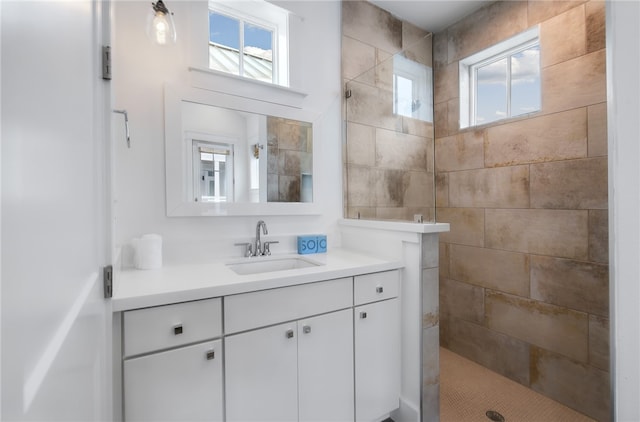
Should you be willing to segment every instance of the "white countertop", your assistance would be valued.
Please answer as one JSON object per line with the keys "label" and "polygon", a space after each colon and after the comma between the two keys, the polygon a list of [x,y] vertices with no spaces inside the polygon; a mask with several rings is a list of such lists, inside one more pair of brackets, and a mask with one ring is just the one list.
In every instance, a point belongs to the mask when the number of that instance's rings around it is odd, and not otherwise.
{"label": "white countertop", "polygon": [[[320,266],[290,270],[267,272],[258,274],[238,275],[224,263],[229,261],[201,264],[165,266],[157,270],[143,270],[129,269],[115,272],[112,304],[113,312],[228,295],[273,288],[288,286],[375,272],[397,269],[404,265],[400,262],[383,260],[347,250],[335,249],[325,254],[301,255],[320,262]],[[262,259],[258,257],[249,259]]]}

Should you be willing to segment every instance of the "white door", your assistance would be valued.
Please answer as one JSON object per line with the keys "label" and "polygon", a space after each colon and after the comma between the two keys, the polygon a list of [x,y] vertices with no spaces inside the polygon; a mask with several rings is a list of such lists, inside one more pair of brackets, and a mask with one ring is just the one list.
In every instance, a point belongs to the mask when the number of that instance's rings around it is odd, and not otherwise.
{"label": "white door", "polygon": [[288,323],[225,337],[225,380],[226,402],[226,420],[242,422],[255,421],[265,422],[270,421],[277,422],[298,421],[297,394],[297,336],[296,321]]}
{"label": "white door", "polygon": [[108,14],[104,14],[105,3],[82,0],[66,2],[4,1],[0,1],[1,74],[1,136],[2,206],[1,211],[2,295],[1,300],[2,420],[110,420],[110,369],[107,353],[110,348],[110,305],[103,297],[102,268],[110,258],[108,182],[108,161],[109,145],[105,122],[109,114],[109,86],[100,76],[100,47]]}
{"label": "white door", "polygon": [[314,421],[320,422],[339,421],[354,421],[354,370],[352,309],[348,309],[298,321],[299,421],[303,422]]}
{"label": "white door", "polygon": [[126,421],[148,421],[152,422],[163,421],[207,421],[214,422],[223,420],[223,390],[222,369],[223,353],[221,340],[217,340],[124,360],[124,408]]}
{"label": "white door", "polygon": [[399,407],[400,385],[400,375],[401,371],[400,362],[399,305],[397,298],[361,306],[354,309],[355,351],[355,361],[356,421],[370,421],[377,420]]}

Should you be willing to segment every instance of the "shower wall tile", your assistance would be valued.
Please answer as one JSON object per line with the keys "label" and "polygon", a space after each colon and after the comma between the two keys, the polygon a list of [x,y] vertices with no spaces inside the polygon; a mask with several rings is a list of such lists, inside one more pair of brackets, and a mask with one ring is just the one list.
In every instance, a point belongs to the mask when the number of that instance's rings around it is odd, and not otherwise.
{"label": "shower wall tile", "polygon": [[586,260],[588,255],[588,211],[570,210],[514,209],[510,210],[500,209],[486,209],[486,246],[490,248],[545,255]]}
{"label": "shower wall tile", "polygon": [[448,28],[448,56],[449,62],[457,61],[478,51],[488,47],[527,29],[527,2],[515,1],[507,1],[503,2],[495,2],[483,7],[473,14],[456,23]]}
{"label": "shower wall tile", "polygon": [[347,207],[347,218],[356,219],[376,219],[376,208],[372,207],[359,207],[355,206],[353,207]]}
{"label": "shower wall tile", "polygon": [[481,130],[474,130],[461,133],[457,135],[438,138],[435,141],[435,152],[436,158],[435,163],[437,172],[484,168],[484,152],[485,132]]}
{"label": "shower wall tile", "polygon": [[452,135],[458,133],[460,128],[459,123],[459,99],[455,98],[447,101],[447,120],[448,134]]}
{"label": "shower wall tile", "polygon": [[446,101],[441,103],[434,103],[434,131],[436,139],[447,136],[449,134],[448,121],[448,105]]}
{"label": "shower wall tile", "polygon": [[[374,205],[378,207],[403,207],[405,189],[409,182],[410,177],[408,171],[400,170],[373,168],[371,171],[372,177],[372,182],[374,197]],[[371,193],[371,184],[368,188],[369,196]]]}
{"label": "shower wall tile", "polygon": [[606,101],[605,50],[599,50],[592,53],[542,69],[543,113],[551,113],[596,104]]}
{"label": "shower wall tile", "polygon": [[572,309],[606,317],[609,313],[609,291],[608,278],[609,274],[607,265],[542,256],[531,256],[531,298]]}
{"label": "shower wall tile", "polygon": [[400,133],[394,131],[382,129],[376,129],[375,142],[375,153],[376,151],[375,164],[378,167],[392,169],[415,170],[420,170],[424,171],[428,170],[428,164],[427,155],[428,151],[432,150],[432,142],[428,142],[426,138]]}
{"label": "shower wall tile", "polygon": [[449,206],[454,207],[507,208],[529,208],[529,166],[512,166],[510,167],[502,167],[454,172],[449,173]]}
{"label": "shower wall tile", "polygon": [[440,313],[450,319],[457,318],[481,324],[484,318],[484,289],[480,287],[450,279],[443,279],[440,283]]}
{"label": "shower wall tile", "polygon": [[608,248],[609,244],[608,233],[608,210],[589,210],[589,260],[594,262],[609,263],[609,253]]}
{"label": "shower wall tile", "polygon": [[439,33],[433,35],[433,52],[434,68],[436,72],[440,69],[445,66],[449,63],[448,58],[448,37],[446,30]]}
{"label": "shower wall tile", "polygon": [[606,318],[594,315],[589,315],[589,362],[592,366],[609,372],[610,361],[609,360],[609,343],[609,320]]}
{"label": "shower wall tile", "polygon": [[434,207],[434,194],[433,181],[434,177],[433,173],[414,171],[408,171],[408,183],[404,190],[403,207]]}
{"label": "shower wall tile", "polygon": [[[568,60],[586,54],[585,9],[583,5],[573,8],[542,23],[540,29],[540,49],[544,52],[540,57],[542,68]],[[566,30],[571,27],[571,31]]]}
{"label": "shower wall tile", "polygon": [[411,118],[410,117],[402,116],[401,120],[402,124],[401,132],[407,134],[423,137],[428,139],[433,140],[434,136],[434,130],[433,123]]}
{"label": "shower wall tile", "polygon": [[605,1],[601,0],[590,0],[586,5],[586,19],[587,41],[587,52],[591,52],[605,48]]}
{"label": "shower wall tile", "polygon": [[394,130],[401,122],[392,112],[392,92],[384,90],[357,82],[350,82],[347,88],[352,90],[352,96],[346,102],[347,121]]}
{"label": "shower wall tile", "polygon": [[528,25],[532,26],[578,6],[586,2],[586,0],[578,0],[576,1],[528,1]]}
{"label": "shower wall tile", "polygon": [[448,278],[450,274],[450,250],[451,244],[447,243],[440,242],[439,247],[439,273],[440,279],[444,278]]}
{"label": "shower wall tile", "polygon": [[[378,56],[377,65],[375,69],[375,85],[382,90],[387,91],[385,92],[393,93],[393,83],[394,65],[394,61],[392,55],[388,55],[381,50],[377,50],[378,52]],[[397,118],[401,119],[400,117]]]}
{"label": "shower wall tile", "polygon": [[403,55],[408,59],[429,67],[433,67],[432,48],[432,40],[429,33],[405,21],[403,24],[402,43]]}
{"label": "shower wall tile", "polygon": [[439,173],[435,175],[436,193],[436,205],[438,208],[447,207],[449,206],[448,185],[448,173]]}
{"label": "shower wall tile", "polygon": [[582,158],[587,156],[587,116],[586,109],[582,108],[575,110],[513,122],[487,128],[485,146],[485,163],[487,167],[503,166],[527,163]]}
{"label": "shower wall tile", "polygon": [[452,351],[476,362],[500,374],[524,385],[529,386],[529,362],[530,356],[529,345],[525,342],[467,321],[451,318],[445,323],[446,327],[443,331],[447,332],[448,348]]}
{"label": "shower wall tile", "polygon": [[603,156],[607,155],[607,110],[606,103],[601,103],[588,107],[588,154],[590,157],[597,156]]}
{"label": "shower wall tile", "polygon": [[348,164],[356,164],[366,166],[373,166],[375,163],[375,127],[350,122],[347,126],[347,137],[348,141],[346,144],[347,152],[346,159]]}
{"label": "shower wall tile", "polygon": [[347,184],[348,188],[347,193],[348,203],[350,207],[370,207],[374,205],[374,195],[371,190],[373,179],[371,168],[354,165],[347,165]]}
{"label": "shower wall tile", "polygon": [[342,22],[343,34],[352,38],[362,40],[366,40],[371,45],[393,54],[394,53],[401,50],[402,44],[402,22],[387,12],[366,1],[355,0],[342,2]]}
{"label": "shower wall tile", "polygon": [[434,75],[434,102],[437,103],[447,101],[453,98],[459,98],[458,71],[458,62],[454,62],[443,66],[435,70]]}
{"label": "shower wall tile", "polygon": [[353,79],[358,77],[358,81],[374,85],[373,72],[367,72],[376,65],[376,49],[370,45],[364,43],[350,37],[342,36],[342,76],[346,79]]}
{"label": "shower wall tile", "polygon": [[441,241],[472,246],[484,246],[485,240],[485,210],[476,208],[438,208],[437,215],[438,222],[450,223],[450,231],[446,233],[441,233]]}
{"label": "shower wall tile", "polygon": [[478,286],[525,297],[529,297],[530,258],[527,254],[458,245],[450,245],[450,278]]}
{"label": "shower wall tile", "polygon": [[536,164],[531,164],[531,208],[559,209],[606,209],[608,205],[608,186],[607,157],[592,158]]}
{"label": "shower wall tile", "polygon": [[485,301],[485,323],[488,328],[519,339],[529,343],[585,363],[588,361],[588,314],[549,304],[492,291],[487,291]]}
{"label": "shower wall tile", "polygon": [[279,175],[278,183],[279,191],[279,197],[280,202],[299,202],[300,198],[300,176],[295,176]]}
{"label": "shower wall tile", "polygon": [[608,372],[580,363],[554,353],[539,348],[533,347],[531,351],[531,387],[535,390],[570,407],[577,409],[596,420],[605,422],[611,420],[610,410],[610,378]]}

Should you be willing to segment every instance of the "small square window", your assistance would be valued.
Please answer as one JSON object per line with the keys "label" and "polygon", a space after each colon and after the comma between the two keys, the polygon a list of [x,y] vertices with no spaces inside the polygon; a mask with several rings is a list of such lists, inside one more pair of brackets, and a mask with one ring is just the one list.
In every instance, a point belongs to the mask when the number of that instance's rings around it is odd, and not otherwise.
{"label": "small square window", "polygon": [[535,112],[541,109],[540,50],[537,26],[529,30],[460,61],[460,128],[486,124],[500,120]]}
{"label": "small square window", "polygon": [[[288,13],[282,9],[263,1],[241,2],[224,2],[210,1],[209,6],[209,68],[215,70],[265,82],[288,86],[288,44],[287,39],[288,25]],[[243,9],[249,9],[253,14]]]}

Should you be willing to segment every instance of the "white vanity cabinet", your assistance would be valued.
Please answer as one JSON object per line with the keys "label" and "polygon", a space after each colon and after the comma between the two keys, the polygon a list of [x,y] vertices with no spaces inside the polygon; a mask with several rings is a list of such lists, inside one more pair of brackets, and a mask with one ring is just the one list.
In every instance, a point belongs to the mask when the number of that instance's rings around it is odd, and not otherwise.
{"label": "white vanity cabinet", "polygon": [[124,417],[126,421],[223,421],[223,379],[222,316],[220,299],[209,299],[129,311],[123,313],[123,375]]}
{"label": "white vanity cabinet", "polygon": [[353,298],[351,277],[309,284],[243,294],[225,298],[226,398],[226,421],[353,421],[354,410],[353,349]]}
{"label": "white vanity cabinet", "polygon": [[399,271],[390,271],[354,277],[354,296],[355,392],[355,413],[356,421],[370,421],[377,420],[399,407],[401,370],[400,357],[401,344],[400,333],[400,317],[398,296],[399,292]]}

